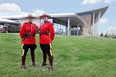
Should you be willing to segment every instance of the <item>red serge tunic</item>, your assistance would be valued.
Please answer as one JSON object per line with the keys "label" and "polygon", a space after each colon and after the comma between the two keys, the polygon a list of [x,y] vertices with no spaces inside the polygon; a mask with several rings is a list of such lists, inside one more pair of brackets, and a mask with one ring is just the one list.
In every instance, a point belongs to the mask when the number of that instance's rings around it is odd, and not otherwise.
{"label": "red serge tunic", "polygon": [[48,21],[44,22],[46,23],[41,24],[40,29],[40,33],[43,33],[41,32],[45,33],[46,31],[50,33],[48,34],[40,34],[40,39],[39,37],[40,44],[48,44],[52,43],[53,39],[54,39],[55,33],[54,28],[52,23]]}
{"label": "red serge tunic", "polygon": [[[22,40],[22,44],[26,44],[31,45],[36,44],[35,36],[37,28],[37,25],[32,23],[26,22],[28,23],[25,23],[21,26],[20,31],[20,36]],[[25,38],[24,33],[28,33],[32,35],[28,38]]]}

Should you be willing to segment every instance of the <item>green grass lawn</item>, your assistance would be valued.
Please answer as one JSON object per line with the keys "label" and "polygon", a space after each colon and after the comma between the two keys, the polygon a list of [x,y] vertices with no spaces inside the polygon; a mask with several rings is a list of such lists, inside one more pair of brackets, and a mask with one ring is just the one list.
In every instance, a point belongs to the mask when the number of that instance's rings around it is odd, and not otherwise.
{"label": "green grass lawn", "polygon": [[[26,61],[27,69],[25,70],[21,70],[21,51],[22,53],[21,45],[21,41],[19,35],[20,34],[7,34],[1,33],[0,36],[0,77],[116,77],[116,39],[107,38],[89,37],[83,37],[65,36],[56,36],[53,43],[54,64],[54,70],[52,71],[47,71],[47,66],[45,67],[37,67],[35,68],[31,66],[31,61],[30,52],[28,52]],[[36,64],[41,64],[42,60],[42,53],[40,49],[38,39],[39,35],[36,35],[37,40],[37,44],[38,46],[35,52],[36,56]]]}

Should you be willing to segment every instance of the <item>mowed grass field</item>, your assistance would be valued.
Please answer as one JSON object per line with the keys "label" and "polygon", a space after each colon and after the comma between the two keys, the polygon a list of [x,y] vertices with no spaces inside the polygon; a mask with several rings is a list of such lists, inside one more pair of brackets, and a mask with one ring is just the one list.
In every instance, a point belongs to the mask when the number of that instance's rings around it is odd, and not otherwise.
{"label": "mowed grass field", "polygon": [[[47,69],[47,65],[46,67],[42,67],[36,66],[38,67],[32,67],[31,63],[31,59],[30,52],[28,52],[26,60],[26,64],[27,68],[26,70],[21,70],[21,55],[22,51],[21,46],[21,41],[19,35],[20,34],[7,34],[9,33],[3,34],[1,32],[0,37],[0,77],[116,77],[116,39],[107,38],[89,37],[85,37],[67,36],[56,36],[53,42],[53,46],[54,62],[54,70],[52,71],[48,71]],[[36,35],[37,40],[37,44],[38,46],[35,52],[36,56],[36,64],[41,64],[42,60],[42,53],[40,49],[38,40],[39,36],[40,35]],[[48,61],[47,62],[48,64]]]}

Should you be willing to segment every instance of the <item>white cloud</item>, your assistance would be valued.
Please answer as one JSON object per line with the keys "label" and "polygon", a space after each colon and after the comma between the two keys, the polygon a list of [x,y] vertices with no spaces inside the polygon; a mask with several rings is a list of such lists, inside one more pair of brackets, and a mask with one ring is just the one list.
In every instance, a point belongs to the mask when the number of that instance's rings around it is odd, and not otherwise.
{"label": "white cloud", "polygon": [[1,4],[0,5],[0,12],[21,12],[21,9],[17,4],[13,3],[3,3]]}
{"label": "white cloud", "polygon": [[115,0],[84,0],[80,3],[84,5],[89,4],[94,4],[102,2],[106,3],[110,3],[114,1]]}
{"label": "white cloud", "polygon": [[104,3],[110,3],[114,1],[115,0],[104,0]]}
{"label": "white cloud", "polygon": [[108,22],[108,19],[106,18],[101,18],[99,22],[100,24],[104,24]]}
{"label": "white cloud", "polygon": [[33,11],[36,16],[39,16],[43,14],[43,13],[47,13],[47,12],[37,9]]}
{"label": "white cloud", "polygon": [[101,2],[103,0],[83,0],[81,4],[85,4],[83,5],[88,4],[95,4]]}

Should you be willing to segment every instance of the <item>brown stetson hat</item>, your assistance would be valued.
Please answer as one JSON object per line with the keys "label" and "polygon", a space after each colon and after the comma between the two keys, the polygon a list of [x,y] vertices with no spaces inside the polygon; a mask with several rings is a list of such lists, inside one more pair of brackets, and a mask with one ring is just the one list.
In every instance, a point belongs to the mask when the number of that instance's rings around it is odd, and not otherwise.
{"label": "brown stetson hat", "polygon": [[30,12],[26,18],[37,18],[35,17],[34,17]]}
{"label": "brown stetson hat", "polygon": [[44,13],[40,16],[39,17],[39,18],[46,17],[50,18],[51,16],[45,13]]}

